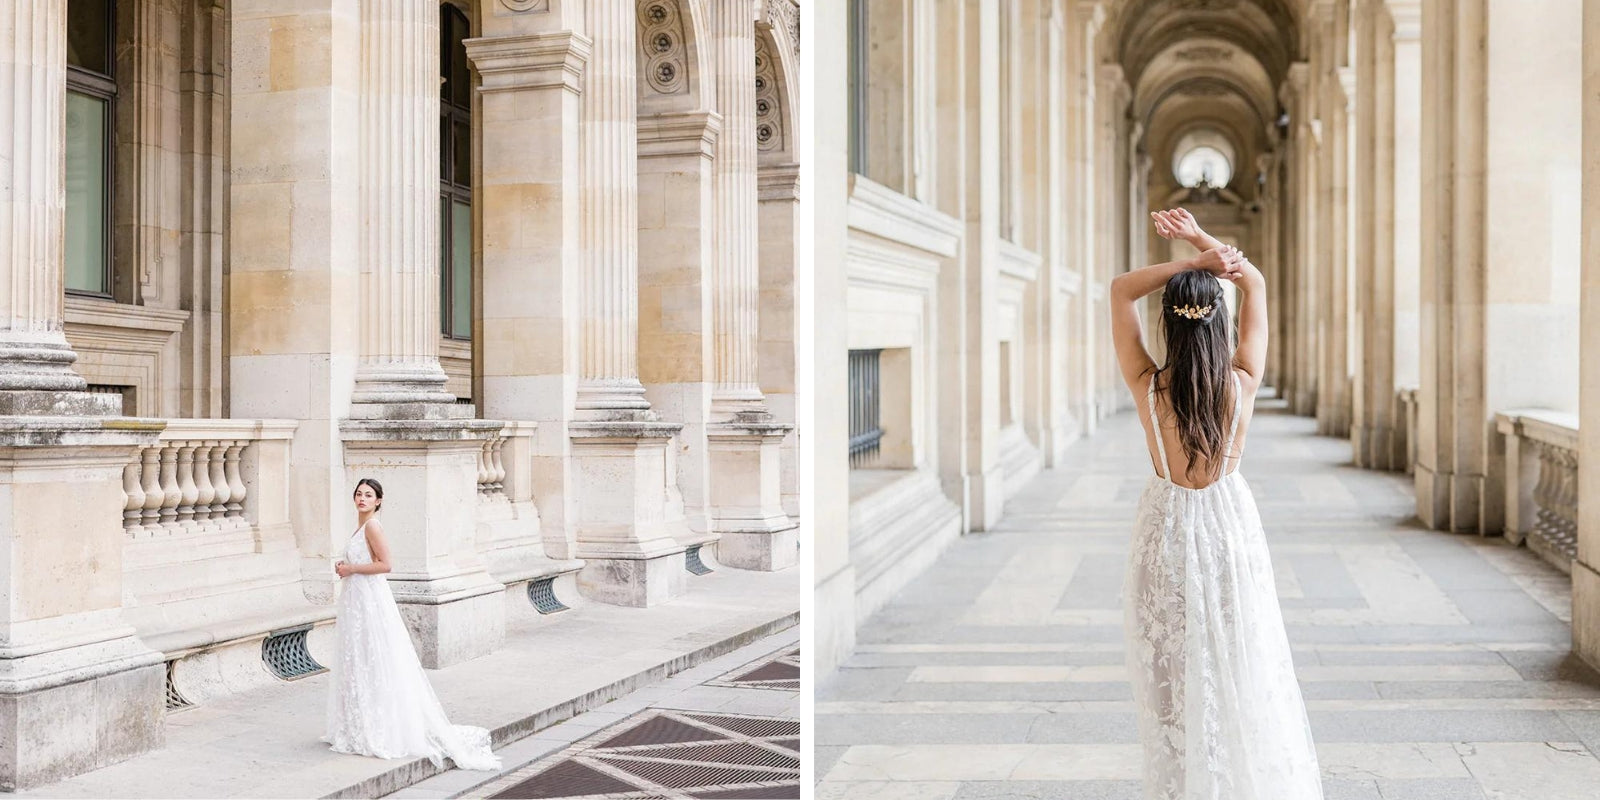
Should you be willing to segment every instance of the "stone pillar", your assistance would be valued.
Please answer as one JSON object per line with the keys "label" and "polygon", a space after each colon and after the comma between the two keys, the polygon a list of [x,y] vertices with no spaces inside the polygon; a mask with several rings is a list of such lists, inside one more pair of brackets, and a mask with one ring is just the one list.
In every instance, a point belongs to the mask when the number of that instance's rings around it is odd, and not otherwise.
{"label": "stone pillar", "polygon": [[[1421,0],[1390,0],[1390,12],[1394,23],[1393,46],[1394,65],[1393,124],[1394,183],[1393,188],[1393,254],[1395,289],[1394,380],[1397,391],[1418,386],[1420,323],[1421,172],[1422,152],[1421,128],[1422,89]],[[1404,435],[1407,417],[1396,396],[1393,410],[1397,469],[1408,469],[1409,448]]]}
{"label": "stone pillar", "polygon": [[1100,2],[1075,2],[1068,16],[1070,34],[1067,38],[1068,58],[1067,74],[1070,95],[1069,142],[1072,199],[1068,214],[1069,241],[1075,245],[1071,258],[1078,271],[1077,290],[1068,314],[1071,373],[1067,382],[1073,398],[1073,411],[1084,434],[1092,434],[1097,426],[1099,393],[1099,352],[1109,334],[1096,328],[1104,304],[1105,276],[1097,255],[1097,186],[1096,165],[1098,81],[1094,43],[1106,14]]}
{"label": "stone pillar", "polygon": [[146,647],[122,619],[123,471],[143,446],[154,444],[162,425],[152,420],[111,420],[121,409],[115,398],[87,393],[85,380],[71,368],[76,356],[63,335],[64,140],[66,60],[64,0],[6,0],[0,3],[0,93],[5,96],[4,159],[0,164],[0,248],[9,256],[0,262],[6,292],[0,293],[0,546],[8,555],[0,572],[0,624],[7,630],[0,650],[0,789],[15,791],[59,780],[132,757],[163,744],[163,655]]}
{"label": "stone pillar", "polygon": [[[1584,149],[1582,171],[1581,317],[1579,362],[1581,389],[1578,459],[1579,498],[1578,556],[1572,565],[1572,634],[1574,651],[1589,664],[1600,668],[1600,503],[1593,499],[1600,496],[1600,148],[1590,147]],[[1583,5],[1582,130],[1586,142],[1600,135],[1600,0],[1585,0]]]}
{"label": "stone pillar", "polygon": [[[1503,454],[1491,421],[1496,410],[1531,407],[1577,412],[1579,244],[1582,221],[1578,205],[1582,150],[1580,108],[1547,98],[1580,96],[1582,52],[1580,8],[1559,0],[1496,0],[1466,5],[1429,0],[1424,6],[1423,196],[1422,331],[1416,483],[1419,518],[1430,528],[1495,533],[1503,526]],[[1528,77],[1537,76],[1540,92],[1527,91]]]}
{"label": "stone pillar", "polygon": [[[809,520],[814,581],[815,638],[810,656],[818,674],[825,674],[847,657],[856,643],[856,574],[850,559],[849,511],[848,412],[845,402],[815,402],[812,428],[801,440],[802,519]],[[846,238],[850,180],[848,126],[843,123],[813,126],[815,181],[814,294],[799,307],[812,315],[813,344],[813,396],[819,398],[848,397],[848,333],[839,301],[847,295]],[[849,113],[849,61],[845,57],[816,59],[814,67],[814,93],[808,100],[815,120],[847,120]],[[807,34],[815,52],[849,53],[849,4],[818,3],[806,9]]]}
{"label": "stone pillar", "polygon": [[602,602],[635,606],[655,605],[682,593],[685,583],[684,546],[674,538],[684,527],[670,447],[682,424],[661,422],[650,408],[637,372],[638,292],[636,4],[630,0],[599,0],[582,4],[584,32],[593,43],[580,98],[583,142],[579,148],[581,257],[579,363],[576,405],[578,420],[569,423],[577,491],[577,556],[587,562],[578,577],[579,591]]}
{"label": "stone pillar", "polygon": [[1350,259],[1348,215],[1350,122],[1349,105],[1353,95],[1353,75],[1346,64],[1348,53],[1348,5],[1322,0],[1314,6],[1313,67],[1321,122],[1321,140],[1317,165],[1319,193],[1315,196],[1319,233],[1317,255],[1320,279],[1315,305],[1321,321],[1316,341],[1320,351],[1316,413],[1319,434],[1331,436],[1349,436],[1349,400],[1348,352],[1350,329]]}
{"label": "stone pillar", "polygon": [[[484,211],[480,218],[482,303],[477,313],[475,400],[487,418],[537,422],[533,443],[533,494],[538,507],[545,553],[553,559],[571,559],[576,549],[579,491],[567,426],[575,417],[581,322],[579,301],[582,245],[579,227],[579,163],[582,78],[591,54],[590,39],[573,30],[582,13],[561,2],[550,13],[484,14],[482,36],[465,44],[481,79],[476,123],[481,139],[481,164],[474,196]],[[540,142],[540,148],[527,147],[531,136]]]}
{"label": "stone pillar", "polygon": [[[1098,271],[1097,283],[1102,293],[1108,290],[1111,279],[1127,270],[1126,243],[1119,234],[1128,207],[1117,200],[1123,192],[1127,166],[1123,158],[1125,141],[1123,132],[1130,91],[1121,65],[1099,62],[1096,73],[1096,131],[1094,176],[1100,192],[1096,198],[1095,267]],[[1103,418],[1121,406],[1127,393],[1122,381],[1110,336],[1106,333],[1095,342],[1097,414]],[[1097,331],[1109,331],[1109,309],[1103,295],[1092,300],[1095,312],[1095,323]]]}
{"label": "stone pillar", "polygon": [[1318,177],[1317,163],[1322,126],[1315,118],[1311,63],[1297,62],[1290,66],[1283,102],[1289,109],[1291,132],[1291,166],[1288,199],[1292,214],[1291,263],[1286,271],[1292,316],[1290,368],[1287,378],[1289,408],[1298,415],[1314,415],[1316,406],[1319,359],[1318,299],[1319,275]]}
{"label": "stone pillar", "polygon": [[781,508],[779,449],[791,426],[774,421],[758,385],[757,352],[760,268],[758,258],[755,17],[750,3],[708,3],[707,16],[717,106],[724,128],[715,145],[715,245],[712,301],[714,385],[710,423],[706,428],[711,474],[711,515],[715,532],[720,534],[716,557],[726,565],[750,569],[780,569],[798,563],[796,527]]}
{"label": "stone pillar", "polygon": [[994,168],[999,153],[999,8],[986,4],[969,4],[959,11],[966,17],[965,48],[960,57],[967,59],[966,90],[979,109],[966,120],[963,158],[967,174],[963,221],[965,226],[966,380],[967,417],[965,423],[969,523],[972,530],[988,530],[1000,520],[1005,500],[1004,470],[999,458],[1000,419],[998,302],[997,295],[999,238],[999,170]]}
{"label": "stone pillar", "polygon": [[485,439],[499,431],[499,422],[472,419],[473,407],[455,403],[438,360],[439,320],[438,295],[438,9],[435,0],[360,3],[360,108],[356,148],[359,166],[359,356],[348,419],[341,424],[347,488],[370,476],[386,486],[384,526],[394,557],[389,581],[425,666],[436,669],[498,650],[504,639],[504,585],[490,577],[475,547],[478,455]]}

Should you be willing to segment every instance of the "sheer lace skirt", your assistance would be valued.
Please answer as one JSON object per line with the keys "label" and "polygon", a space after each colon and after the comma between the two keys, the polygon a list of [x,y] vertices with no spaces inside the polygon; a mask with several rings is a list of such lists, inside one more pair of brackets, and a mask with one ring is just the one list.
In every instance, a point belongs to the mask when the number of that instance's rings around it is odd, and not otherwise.
{"label": "sheer lace skirt", "polygon": [[331,671],[327,705],[327,732],[324,738],[336,752],[385,758],[427,757],[439,767],[447,756],[463,769],[496,770],[501,760],[491,752],[489,732],[482,728],[450,724],[427,678],[385,578],[360,574],[344,578],[337,609],[338,650]]}
{"label": "sheer lace skirt", "polygon": [[1319,800],[1322,796],[1318,764],[1284,628],[1267,547],[1256,505],[1242,476],[1235,472],[1203,490],[1189,490],[1154,476],[1143,494],[1128,567],[1124,600],[1127,655],[1143,748],[1145,795],[1153,800]]}

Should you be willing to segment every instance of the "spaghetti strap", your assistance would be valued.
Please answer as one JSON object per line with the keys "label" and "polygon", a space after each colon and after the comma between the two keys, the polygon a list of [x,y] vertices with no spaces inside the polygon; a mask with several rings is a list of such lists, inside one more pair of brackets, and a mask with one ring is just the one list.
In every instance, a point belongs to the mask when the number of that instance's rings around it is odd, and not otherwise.
{"label": "spaghetti strap", "polygon": [[1234,449],[1234,444],[1242,411],[1242,385],[1236,371],[1232,373],[1235,399],[1232,422],[1227,445],[1224,451],[1224,458],[1232,456]]}
{"label": "spaghetti strap", "polygon": [[1152,373],[1147,390],[1147,406],[1149,411],[1152,433],[1155,440],[1160,463],[1157,472],[1157,476],[1167,480],[1170,473],[1170,467],[1167,462],[1162,435],[1155,409],[1154,402],[1155,393],[1154,386],[1156,379],[1156,375]]}

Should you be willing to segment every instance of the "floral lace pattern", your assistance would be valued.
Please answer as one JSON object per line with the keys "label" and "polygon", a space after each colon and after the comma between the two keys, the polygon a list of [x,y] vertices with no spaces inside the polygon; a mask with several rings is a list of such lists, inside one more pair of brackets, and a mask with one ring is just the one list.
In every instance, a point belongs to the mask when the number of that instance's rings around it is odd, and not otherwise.
{"label": "floral lace pattern", "polygon": [[[1235,470],[1203,489],[1184,489],[1161,475],[1152,476],[1141,498],[1124,591],[1126,649],[1143,749],[1145,795],[1150,800],[1322,800],[1317,759],[1282,620],[1271,563],[1257,506],[1243,477]],[[1171,475],[1155,415],[1153,386],[1147,400],[1162,470]],[[1236,375],[1234,420],[1226,451],[1232,452],[1243,400]]]}
{"label": "floral lace pattern", "polygon": [[[343,579],[337,607],[338,652],[331,667],[327,707],[327,732],[323,739],[337,752],[391,759],[423,756],[442,768],[446,756],[464,770],[499,770],[501,760],[491,752],[489,731],[480,727],[450,725],[420,663],[385,576],[353,574]],[[363,525],[350,539],[343,559],[352,564],[372,563]]]}

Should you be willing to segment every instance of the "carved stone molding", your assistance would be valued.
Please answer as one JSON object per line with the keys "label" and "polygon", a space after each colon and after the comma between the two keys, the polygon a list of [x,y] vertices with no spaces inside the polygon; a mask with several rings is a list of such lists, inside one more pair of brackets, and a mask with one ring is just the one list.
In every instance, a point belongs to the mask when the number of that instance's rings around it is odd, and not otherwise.
{"label": "carved stone molding", "polygon": [[791,47],[796,55],[800,50],[800,16],[798,7],[794,0],[765,0],[763,11],[764,22],[774,27],[781,27],[788,36]]}
{"label": "carved stone molding", "polygon": [[1233,59],[1234,51],[1228,48],[1211,45],[1199,45],[1175,51],[1176,58],[1183,61],[1202,62],[1213,62]]}
{"label": "carved stone molding", "polygon": [[787,148],[787,133],[786,122],[778,88],[776,63],[770,49],[768,36],[758,33],[755,38],[756,84],[756,140],[758,150],[763,153],[780,152]]}
{"label": "carved stone molding", "polygon": [[637,0],[638,33],[637,38],[640,49],[641,89],[667,95],[686,94],[690,91],[688,52],[683,10],[679,0]]}
{"label": "carved stone molding", "polygon": [[527,12],[541,13],[550,11],[549,0],[500,0],[501,5],[512,12],[520,13]]}

